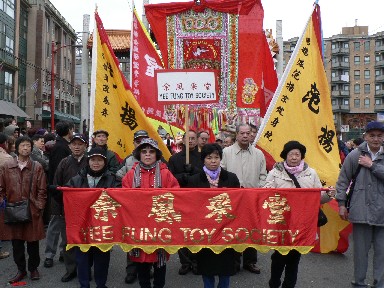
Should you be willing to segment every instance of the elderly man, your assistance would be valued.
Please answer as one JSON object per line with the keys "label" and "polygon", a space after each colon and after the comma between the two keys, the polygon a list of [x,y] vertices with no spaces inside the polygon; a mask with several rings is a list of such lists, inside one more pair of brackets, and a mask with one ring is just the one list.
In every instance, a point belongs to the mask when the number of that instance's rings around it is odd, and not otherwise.
{"label": "elderly man", "polygon": [[[179,183],[180,187],[186,187],[186,175],[191,175],[199,173],[203,168],[203,164],[200,153],[197,146],[197,136],[195,131],[189,129],[188,135],[189,147],[189,151],[186,151],[185,145],[182,151],[174,154],[170,158],[168,167]],[[178,250],[181,266],[179,270],[179,275],[184,275],[191,271],[195,274],[197,274],[197,267],[195,254],[191,253],[188,248],[182,248]],[[189,152],[190,163],[186,165],[186,156]],[[183,138],[184,144],[187,140],[185,134]]]}
{"label": "elderly man", "polygon": [[[247,124],[241,124],[236,127],[236,142],[231,146],[224,148],[221,166],[228,171],[236,174],[242,187],[249,188],[256,188],[263,187],[267,175],[265,158],[262,152],[253,146],[250,142],[251,127]],[[256,265],[257,261],[257,251],[253,248],[247,248],[243,253],[243,268],[253,273],[260,274],[260,268]],[[240,256],[238,260],[238,265],[240,265]]]}
{"label": "elderly man", "polygon": [[[384,288],[384,180],[384,152],[383,148],[384,132],[384,125],[379,122],[371,122],[367,124],[364,136],[364,142],[348,154],[342,166],[336,186],[336,197],[339,207],[339,214],[342,219],[351,222],[353,226],[353,231],[354,277],[352,284],[355,287],[371,287],[365,282],[366,278],[368,263],[368,256],[371,245],[373,245],[373,269],[374,287],[379,288]],[[355,179],[354,192],[349,192],[350,201],[347,201],[347,196],[346,192],[350,186],[351,179]]]}

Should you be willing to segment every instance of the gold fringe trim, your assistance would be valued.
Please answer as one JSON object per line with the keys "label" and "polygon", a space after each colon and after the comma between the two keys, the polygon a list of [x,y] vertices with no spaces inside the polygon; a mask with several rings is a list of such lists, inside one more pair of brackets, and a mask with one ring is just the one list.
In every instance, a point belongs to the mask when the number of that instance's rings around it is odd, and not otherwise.
{"label": "gold fringe trim", "polygon": [[[221,245],[199,246],[191,246],[187,247],[191,252],[195,253],[199,252],[202,248],[207,248],[211,249],[214,253],[218,254],[227,248],[232,248],[238,252],[243,252],[246,248],[250,247],[254,248],[260,252],[265,253],[271,250],[275,250],[284,255],[285,255],[291,250],[297,250],[301,254],[306,254],[310,252],[314,246],[272,246],[260,245],[238,244],[232,245]],[[142,246],[119,243],[98,244],[94,243],[95,244],[67,244],[66,248],[68,250],[74,247],[79,247],[82,252],[86,252],[92,247],[96,247],[104,252],[111,250],[113,246],[119,246],[124,252],[128,252],[134,248],[138,248],[149,254],[152,253],[156,250],[161,248],[165,250],[170,254],[175,254],[181,248],[186,247],[182,245],[162,246],[157,245],[155,246]]]}

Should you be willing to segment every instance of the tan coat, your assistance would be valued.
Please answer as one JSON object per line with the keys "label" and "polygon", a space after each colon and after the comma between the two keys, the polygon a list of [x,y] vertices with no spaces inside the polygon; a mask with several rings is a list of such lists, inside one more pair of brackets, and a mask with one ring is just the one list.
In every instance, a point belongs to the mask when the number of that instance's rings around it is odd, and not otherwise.
{"label": "tan coat", "polygon": [[6,162],[3,166],[0,167],[0,204],[6,196],[7,197],[7,201],[12,203],[27,199],[29,194],[32,222],[21,224],[4,224],[4,212],[0,211],[0,240],[7,240],[18,239],[28,241],[35,241],[43,239],[45,236],[43,220],[42,218],[43,210],[46,204],[46,178],[43,167],[36,161],[32,181],[32,188],[30,194],[30,184],[32,165],[32,161],[29,160],[26,167],[21,171],[19,167],[16,158],[11,161]]}

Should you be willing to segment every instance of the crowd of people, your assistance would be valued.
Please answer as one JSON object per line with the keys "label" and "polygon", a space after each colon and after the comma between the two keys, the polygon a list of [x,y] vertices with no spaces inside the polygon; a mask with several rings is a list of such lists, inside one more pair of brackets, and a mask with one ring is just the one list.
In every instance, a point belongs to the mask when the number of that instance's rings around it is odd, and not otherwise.
{"label": "crowd of people", "polygon": [[[189,130],[188,134],[179,135],[175,138],[162,131],[163,140],[172,155],[167,162],[163,157],[158,143],[143,130],[136,130],[132,140],[135,149],[120,163],[114,152],[108,149],[109,131],[97,130],[92,135],[91,148],[86,136],[74,132],[74,124],[62,120],[55,125],[55,133],[49,133],[44,129],[29,129],[22,131],[16,124],[9,121],[0,133],[0,240],[10,240],[12,244],[12,255],[18,270],[8,283],[14,284],[24,279],[29,271],[31,280],[38,280],[40,276],[38,268],[40,263],[39,241],[45,238],[45,245],[43,267],[53,268],[56,253],[66,269],[60,281],[67,282],[77,277],[81,288],[90,287],[92,265],[97,287],[106,287],[111,252],[104,252],[93,246],[86,253],[77,248],[67,249],[66,227],[62,192],[56,188],[62,186],[80,188],[88,187],[169,188],[189,187],[218,189],[223,188],[322,188],[317,172],[305,162],[307,147],[294,139],[281,144],[281,159],[268,172],[265,154],[253,145],[257,132],[257,127],[249,124],[238,124],[234,133],[225,134],[211,144],[209,132]],[[343,162],[336,188],[329,188],[321,192],[320,203],[326,203],[335,197],[338,202],[340,217],[353,223],[354,257],[354,277],[351,285],[358,287],[367,287],[366,277],[370,245],[374,245],[374,277],[376,288],[384,288],[384,155],[383,151],[384,125],[378,122],[372,122],[367,125],[363,138],[345,143],[339,141],[340,156]],[[256,249],[250,247],[239,253],[229,247],[217,255],[206,247],[195,254],[185,247],[178,250],[180,263],[179,274],[184,275],[190,272],[201,276],[204,288],[225,288],[230,286],[230,278],[242,268],[254,274],[261,273]],[[127,253],[127,261],[125,281],[128,285],[138,280],[141,288],[164,288],[166,281],[166,263],[170,255],[161,248],[149,254],[137,248]],[[292,249],[286,256],[276,251],[271,255],[271,273],[268,285],[272,288],[284,287],[288,288],[296,286],[301,254]],[[14,203],[29,198],[30,221],[11,225],[4,223],[4,209],[7,203]],[[347,205],[347,192],[351,180],[355,181],[355,190],[351,203]],[[10,251],[2,251],[0,241],[0,260],[10,256]],[[218,283],[215,287],[215,276],[218,276]],[[189,151],[185,151],[187,140]]]}

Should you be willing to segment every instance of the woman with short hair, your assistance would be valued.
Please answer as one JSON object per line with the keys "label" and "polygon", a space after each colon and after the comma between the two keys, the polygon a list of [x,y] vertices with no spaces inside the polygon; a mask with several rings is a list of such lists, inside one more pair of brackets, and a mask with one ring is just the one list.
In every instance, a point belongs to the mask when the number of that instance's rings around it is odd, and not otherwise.
{"label": "woman with short hair", "polygon": [[[204,162],[203,171],[198,174],[188,177],[187,187],[202,188],[210,188],[214,189],[223,188],[240,188],[240,183],[235,173],[228,172],[219,166],[222,158],[222,149],[220,145],[216,143],[211,144],[206,144],[202,147],[201,154],[201,160]],[[197,272],[202,275],[204,286],[204,288],[215,288],[215,276],[218,276],[219,279],[217,288],[228,288],[230,283],[230,277],[236,273],[236,256],[237,252],[231,248],[227,248],[218,254],[214,253],[211,249],[203,248],[196,254],[197,266]]]}

